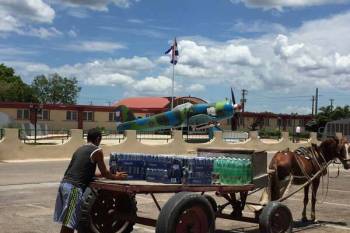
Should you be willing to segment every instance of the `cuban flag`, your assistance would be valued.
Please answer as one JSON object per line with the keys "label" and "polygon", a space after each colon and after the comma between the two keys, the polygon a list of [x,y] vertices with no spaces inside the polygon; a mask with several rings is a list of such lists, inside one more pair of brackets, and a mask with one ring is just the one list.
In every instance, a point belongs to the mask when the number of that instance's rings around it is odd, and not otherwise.
{"label": "cuban flag", "polygon": [[175,37],[173,45],[165,52],[165,54],[169,54],[171,51],[171,59],[170,63],[174,64],[175,66],[177,63],[177,62],[179,54],[177,44],[176,38]]}

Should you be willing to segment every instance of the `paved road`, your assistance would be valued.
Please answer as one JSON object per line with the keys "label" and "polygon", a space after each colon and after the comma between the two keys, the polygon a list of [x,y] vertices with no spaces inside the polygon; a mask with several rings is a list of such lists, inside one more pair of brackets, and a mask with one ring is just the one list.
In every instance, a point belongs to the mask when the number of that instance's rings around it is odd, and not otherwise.
{"label": "paved road", "polygon": [[[48,162],[31,162],[9,163],[0,163],[0,232],[5,233],[50,233],[59,232],[60,226],[52,222],[52,213],[58,185],[58,183],[69,161],[50,161]],[[350,232],[350,171],[341,171],[341,175],[336,180],[331,178],[327,198],[321,203],[317,204],[317,217],[322,223],[318,224],[303,226],[297,221],[301,218],[302,198],[302,193],[298,194],[289,199],[286,203],[292,211],[295,222],[294,232],[306,232],[310,233],[323,232],[331,233]],[[217,233],[232,232],[259,232],[256,224],[249,224],[240,222],[217,220],[216,223],[217,229]],[[150,196],[144,195],[140,195],[137,200],[140,215],[157,217],[158,211],[154,205]],[[139,233],[144,232],[154,232],[154,229],[140,225],[135,225],[135,232]],[[162,205],[170,196],[163,194],[156,196]],[[319,198],[322,199],[322,194],[320,189]],[[332,175],[335,175],[335,169],[332,169]],[[251,199],[258,198],[253,196]]]}

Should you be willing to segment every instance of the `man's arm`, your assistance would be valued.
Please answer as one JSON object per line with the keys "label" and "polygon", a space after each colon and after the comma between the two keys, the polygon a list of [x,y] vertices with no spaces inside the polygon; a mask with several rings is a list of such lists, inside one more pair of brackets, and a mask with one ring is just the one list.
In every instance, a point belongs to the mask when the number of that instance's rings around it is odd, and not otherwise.
{"label": "man's arm", "polygon": [[124,172],[118,172],[115,174],[110,173],[110,171],[108,170],[104,161],[104,158],[102,150],[99,150],[94,153],[91,158],[93,161],[97,162],[98,167],[101,173],[101,175],[97,175],[99,178],[100,176],[113,180],[121,180],[126,178],[127,176],[128,175]]}

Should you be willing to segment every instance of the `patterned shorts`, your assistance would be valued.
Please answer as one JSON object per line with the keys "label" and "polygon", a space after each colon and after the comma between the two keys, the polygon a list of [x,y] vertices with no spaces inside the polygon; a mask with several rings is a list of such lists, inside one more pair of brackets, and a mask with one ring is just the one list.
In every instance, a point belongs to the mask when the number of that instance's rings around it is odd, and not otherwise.
{"label": "patterned shorts", "polygon": [[63,225],[72,229],[77,229],[78,223],[79,222],[80,208],[83,196],[83,192],[82,189],[71,184],[62,182],[59,187],[56,202],[54,214],[54,221],[62,224]]}

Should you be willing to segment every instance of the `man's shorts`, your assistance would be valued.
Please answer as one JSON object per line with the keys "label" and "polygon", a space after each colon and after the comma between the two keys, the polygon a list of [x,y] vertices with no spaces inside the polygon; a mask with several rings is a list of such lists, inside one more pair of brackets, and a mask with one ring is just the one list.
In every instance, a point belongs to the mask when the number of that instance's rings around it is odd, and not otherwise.
{"label": "man's shorts", "polygon": [[65,226],[72,229],[77,229],[78,223],[79,221],[80,209],[83,196],[83,192],[82,189],[71,184],[62,182],[59,187],[56,202],[54,214],[54,221],[60,223]]}

